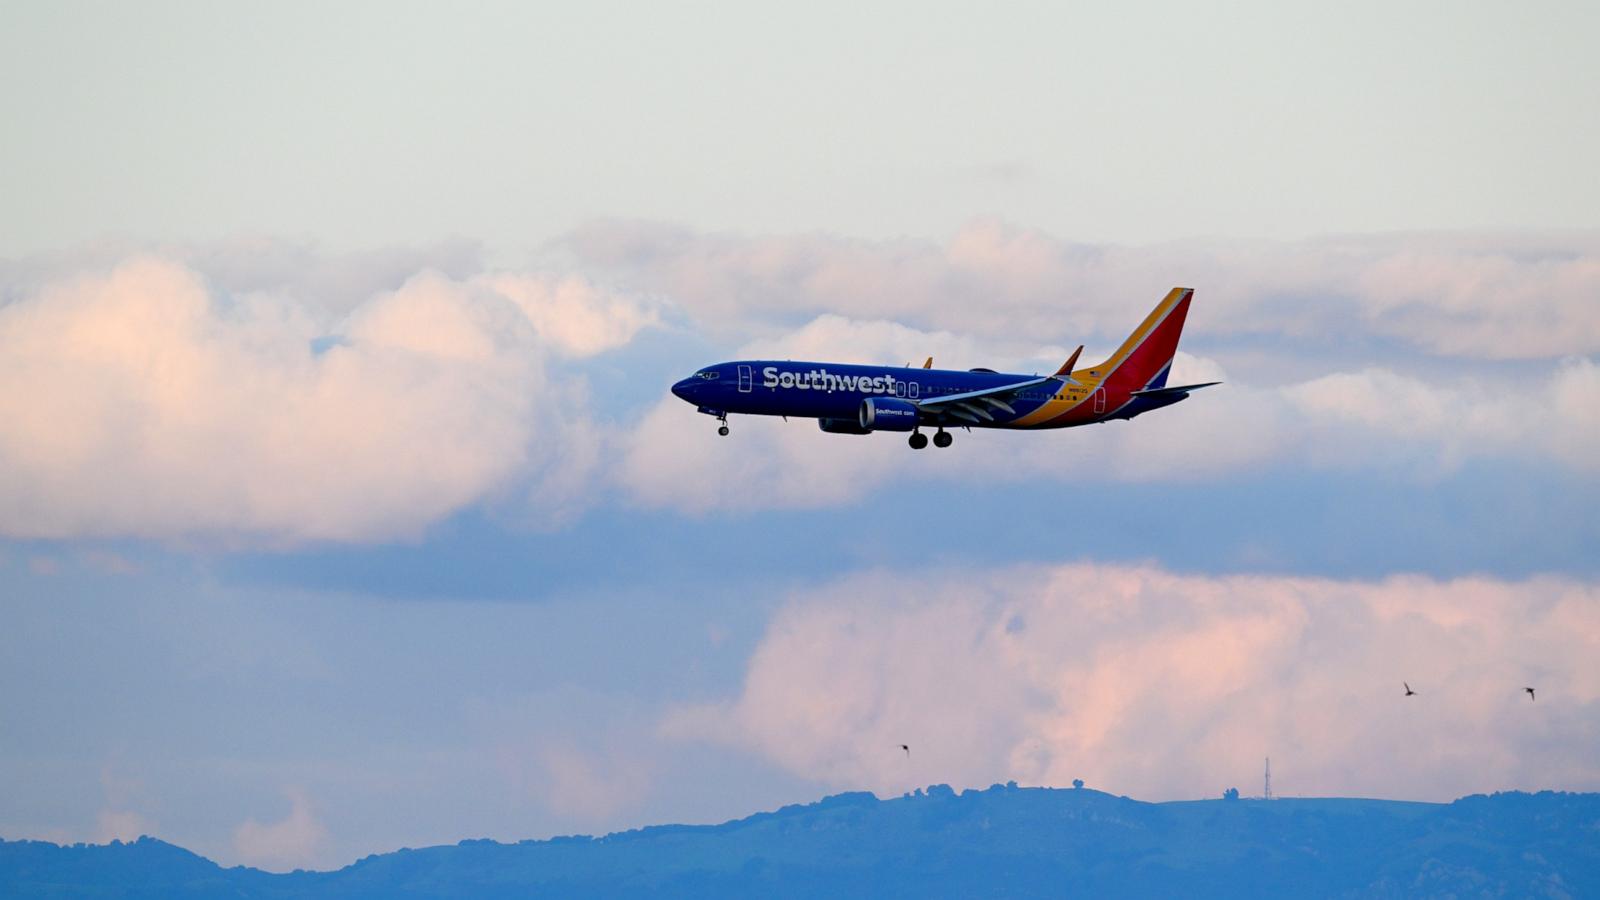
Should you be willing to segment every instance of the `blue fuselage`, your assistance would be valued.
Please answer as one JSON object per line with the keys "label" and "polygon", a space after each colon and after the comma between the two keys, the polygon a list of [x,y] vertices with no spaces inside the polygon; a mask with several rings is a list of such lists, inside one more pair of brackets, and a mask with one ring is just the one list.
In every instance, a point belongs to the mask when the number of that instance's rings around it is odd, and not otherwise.
{"label": "blue fuselage", "polygon": [[[740,360],[709,366],[673,385],[673,393],[707,413],[808,417],[826,421],[855,422],[867,398],[894,398],[915,402],[1016,384],[1038,376],[978,370],[970,371],[859,365],[800,361]],[[1125,418],[1170,403],[1147,398],[1111,397],[1093,385],[1043,385],[1008,398],[1005,409],[984,406],[986,418],[976,421],[948,421],[953,425],[1008,428],[1062,427],[1113,418]],[[1082,412],[1045,421],[1039,415],[1049,407]]]}
{"label": "blue fuselage", "polygon": [[1191,391],[1217,383],[1166,386],[1193,290],[1174,287],[1115,352],[1103,362],[1079,366],[1081,346],[1051,375],[1004,374],[987,369],[959,370],[768,360],[739,360],[706,367],[673,385],[673,394],[723,421],[718,433],[728,435],[728,413],[815,418],[825,432],[855,434],[889,431],[911,432],[909,444],[919,450],[930,442],[922,427],[937,429],[931,443],[939,447],[950,447],[949,427],[1032,429],[1062,428],[1136,416],[1184,400]]}

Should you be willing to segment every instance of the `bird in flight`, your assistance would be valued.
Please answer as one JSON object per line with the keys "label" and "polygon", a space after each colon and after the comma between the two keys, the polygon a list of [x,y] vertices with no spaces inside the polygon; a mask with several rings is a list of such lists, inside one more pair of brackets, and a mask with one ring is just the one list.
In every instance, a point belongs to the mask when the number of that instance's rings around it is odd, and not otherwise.
{"label": "bird in flight", "polygon": [[1530,695],[1530,701],[1536,701],[1535,692],[1535,688],[1531,687],[1524,687],[1524,691]]}
{"label": "bird in flight", "polygon": [[901,744],[899,748],[906,752],[908,759],[910,754],[909,746],[905,744]]}
{"label": "bird in flight", "polygon": [[1405,696],[1409,697],[1415,695],[1416,692],[1410,688],[1408,683],[1402,682],[1405,689]]}

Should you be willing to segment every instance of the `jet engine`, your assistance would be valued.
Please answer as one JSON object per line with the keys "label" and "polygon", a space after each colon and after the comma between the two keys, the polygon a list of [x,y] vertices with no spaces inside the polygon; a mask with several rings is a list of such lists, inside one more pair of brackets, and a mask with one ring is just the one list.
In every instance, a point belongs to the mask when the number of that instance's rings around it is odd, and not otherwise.
{"label": "jet engine", "polygon": [[828,433],[862,435],[869,434],[871,430],[863,427],[856,420],[850,419],[820,418],[818,423],[821,430]]}
{"label": "jet engine", "polygon": [[863,401],[859,413],[859,424],[861,428],[870,431],[912,431],[918,427],[918,413],[916,405],[906,400],[889,397],[873,397]]}

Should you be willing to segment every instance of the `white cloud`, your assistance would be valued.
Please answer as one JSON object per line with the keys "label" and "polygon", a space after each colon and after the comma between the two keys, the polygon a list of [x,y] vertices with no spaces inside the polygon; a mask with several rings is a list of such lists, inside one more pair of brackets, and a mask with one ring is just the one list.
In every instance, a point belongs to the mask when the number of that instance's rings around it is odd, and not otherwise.
{"label": "white cloud", "polygon": [[103,809],[97,815],[93,841],[97,843],[107,843],[113,840],[132,841],[146,835],[153,835],[156,831],[156,825],[140,814],[131,810]]}
{"label": "white cloud", "polygon": [[[728,704],[680,709],[664,721],[666,735],[746,746],[790,772],[836,787],[895,792],[934,782],[979,786],[1008,779],[1061,786],[1080,776],[1095,787],[1147,798],[1217,795],[1231,785],[1250,793],[1269,754],[1280,792],[1313,795],[1366,795],[1442,799],[1482,789],[1600,787],[1600,765],[1589,751],[1600,733],[1600,588],[1551,578],[1512,583],[1478,578],[1441,581],[1407,575],[1371,583],[1283,577],[1180,575],[1149,567],[1069,565],[986,572],[881,572],[855,577],[795,597],[774,619],[750,662],[740,695]],[[1525,684],[1540,688],[1535,704],[1520,690]],[[1403,680],[1420,693],[1402,698]]]}
{"label": "white cloud", "polygon": [[[978,483],[1084,475],[1134,481],[1200,479],[1266,465],[1383,469],[1433,477],[1474,459],[1544,459],[1586,473],[1600,457],[1600,377],[1589,358],[1568,357],[1544,377],[1398,365],[1391,360],[1278,386],[1226,375],[1220,362],[1179,353],[1175,380],[1226,380],[1229,384],[1139,420],[1047,434],[981,433],[961,437],[952,450],[910,455],[895,437],[822,435],[812,421],[736,419],[733,439],[717,441],[708,422],[668,395],[625,429],[604,425],[608,402],[570,374],[585,358],[627,346],[641,332],[682,316],[658,294],[671,294],[710,331],[745,341],[736,355],[992,367],[1045,372],[1089,333],[1089,357],[1109,350],[1171,281],[1202,283],[1203,328],[1281,334],[1390,334],[1391,324],[1422,345],[1448,334],[1457,353],[1503,318],[1539,320],[1546,345],[1508,323],[1516,356],[1589,346],[1588,238],[1366,238],[1251,247],[1235,244],[1129,248],[1077,246],[994,222],[976,222],[943,247],[919,241],[876,243],[820,237],[748,238],[619,225],[595,226],[572,238],[578,255],[639,289],[623,293],[592,277],[544,272],[481,272],[467,250],[381,253],[339,263],[268,242],[258,263],[242,248],[138,258],[71,277],[67,262],[10,266],[0,320],[0,531],[18,537],[128,536],[263,541],[376,541],[410,537],[459,510],[484,502],[538,527],[559,527],[585,508],[602,480],[620,483],[640,503],[698,511],[841,505],[886,486],[942,477]],[[1455,258],[1480,275],[1448,290],[1430,288]],[[1490,299],[1502,288],[1538,310],[1530,318]],[[452,268],[398,276],[403,263],[434,257]],[[396,285],[354,300],[351,293],[383,283]],[[297,295],[324,286],[334,300]],[[304,279],[277,269],[306,263]]]}
{"label": "white cloud", "polygon": [[538,275],[499,273],[479,279],[485,286],[515,303],[543,338],[572,356],[589,356],[625,345],[642,329],[660,324],[660,311],[657,307],[604,290],[589,280],[576,276],[557,277]]}
{"label": "white cloud", "polygon": [[639,502],[691,511],[813,508],[854,503],[882,489],[898,461],[921,468],[949,468],[948,461],[937,458],[905,458],[906,446],[897,437],[824,434],[813,419],[782,420],[768,417],[734,417],[732,437],[722,439],[715,434],[713,422],[674,398],[655,407],[634,428],[617,476]]}
{"label": "white cloud", "polygon": [[558,820],[596,829],[622,828],[637,823],[637,813],[651,800],[660,764],[658,749],[641,723],[651,721],[646,708],[630,697],[587,689],[574,684],[562,684],[512,697],[494,698],[480,693],[464,703],[468,724],[464,733],[482,735],[485,761],[504,782],[499,786],[521,800],[554,814]]}
{"label": "white cloud", "polygon": [[100,782],[105,795],[103,806],[96,815],[92,840],[97,843],[107,843],[113,840],[132,841],[146,835],[154,835],[158,832],[156,824],[133,808],[141,804],[148,792],[144,780],[136,776],[123,774],[108,764],[101,769]]}
{"label": "white cloud", "polygon": [[586,823],[604,823],[614,820],[621,812],[634,810],[648,794],[651,784],[651,772],[643,760],[606,748],[583,748],[560,742],[547,742],[539,756],[542,785],[539,793],[547,807],[556,814]]}
{"label": "white cloud", "polygon": [[799,329],[781,335],[752,341],[737,351],[738,358],[811,360],[859,364],[895,364],[887,361],[895,360],[919,366],[930,356],[941,366],[947,365],[939,360],[974,359],[982,352],[977,341],[945,332],[926,332],[891,321],[861,321],[834,314],[823,314]]}
{"label": "white cloud", "polygon": [[1503,246],[1492,249],[1443,246],[1403,247],[1369,261],[1358,277],[1356,287],[1365,316],[1376,331],[1407,338],[1438,354],[1468,356],[1480,354],[1503,358],[1532,358],[1569,353],[1593,353],[1600,345],[1600,310],[1593,301],[1600,289],[1600,251],[1591,240],[1582,241],[1573,252],[1523,254]]}
{"label": "white cloud", "polygon": [[1551,418],[1541,435],[1554,455],[1572,467],[1592,471],[1600,464],[1600,382],[1600,367],[1585,359],[1567,360],[1548,388],[1548,400]]}
{"label": "white cloud", "polygon": [[1545,378],[1529,382],[1487,382],[1475,379],[1439,385],[1380,369],[1336,374],[1279,389],[1307,433],[1302,443],[1307,458],[1320,464],[1360,468],[1373,462],[1400,461],[1421,472],[1446,473],[1468,458],[1541,458],[1557,461],[1581,472],[1600,471],[1600,369],[1587,359],[1568,359]]}
{"label": "white cloud", "polygon": [[216,241],[192,244],[106,239],[60,252],[0,261],[0,304],[32,297],[53,286],[87,275],[105,275],[132,259],[156,259],[179,265],[203,276],[209,291],[218,298],[252,297],[271,301],[311,320],[320,333],[332,332],[348,314],[377,295],[394,291],[420,272],[433,272],[463,282],[484,271],[478,247],[470,242],[456,241],[424,246],[390,246],[355,252],[333,253],[311,242],[256,236],[238,236]]}
{"label": "white cloud", "polygon": [[288,793],[291,804],[290,812],[281,821],[262,823],[251,817],[234,831],[233,846],[241,862],[274,871],[313,867],[327,862],[326,855],[329,832],[314,813],[311,802],[303,790],[291,789]]}
{"label": "white cloud", "polygon": [[1321,339],[1387,336],[1434,355],[1538,360],[1600,351],[1600,233],[1408,235],[1328,238],[1295,242],[1186,242],[1138,247],[1077,244],[991,220],[976,220],[944,243],[909,240],[871,242],[816,234],[746,237],[627,222],[599,223],[573,233],[566,244],[585,263],[673,296],[712,333],[833,313],[857,320],[886,320],[1003,343],[1018,337],[1066,346],[1121,337],[1173,285],[1195,286],[1205,332],[1212,335],[1294,335]]}
{"label": "white cloud", "polygon": [[[896,433],[861,436],[823,434],[813,420],[734,416],[732,437],[717,438],[708,420],[676,398],[665,398],[633,429],[617,477],[645,504],[690,510],[822,507],[854,502],[887,488],[935,478],[984,483],[1091,477],[1140,482],[1196,480],[1270,465],[1396,472],[1428,480],[1450,474],[1471,459],[1547,460],[1587,473],[1600,465],[1600,369],[1586,359],[1565,359],[1544,379],[1431,381],[1381,368],[1335,373],[1305,382],[1273,387],[1234,382],[1218,362],[1179,351],[1170,383],[1225,382],[1175,406],[1136,419],[1048,432],[979,431],[960,435],[950,450],[912,452]],[[763,339],[737,351],[737,357],[854,360],[985,358],[984,351],[967,339],[886,322],[856,322],[829,313],[781,337]],[[1016,371],[1045,371],[1059,347],[987,354],[987,361]]]}
{"label": "white cloud", "polygon": [[0,310],[0,532],[22,537],[248,535],[285,540],[376,540],[407,536],[495,491],[547,469],[562,474],[557,486],[531,485],[528,496],[556,495],[570,505],[572,473],[588,471],[577,456],[594,451],[593,427],[556,400],[580,388],[551,378],[545,360],[587,355],[622,344],[656,320],[652,309],[575,279],[498,275],[461,280],[426,271],[357,305],[329,335],[319,324],[321,312],[290,297],[216,294],[198,272],[177,263],[144,256],[106,272],[52,281]]}

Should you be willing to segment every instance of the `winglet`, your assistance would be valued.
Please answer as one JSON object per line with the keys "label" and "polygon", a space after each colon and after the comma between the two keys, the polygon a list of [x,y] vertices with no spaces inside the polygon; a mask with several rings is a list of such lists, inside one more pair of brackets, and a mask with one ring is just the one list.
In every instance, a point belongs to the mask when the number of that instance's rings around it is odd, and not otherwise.
{"label": "winglet", "polygon": [[930,355],[925,362],[922,368],[927,369],[931,369],[933,359]]}
{"label": "winglet", "polygon": [[1069,381],[1074,367],[1084,347],[1081,344],[1071,355],[1055,374],[1054,372],[1054,377],[1066,377]]}

